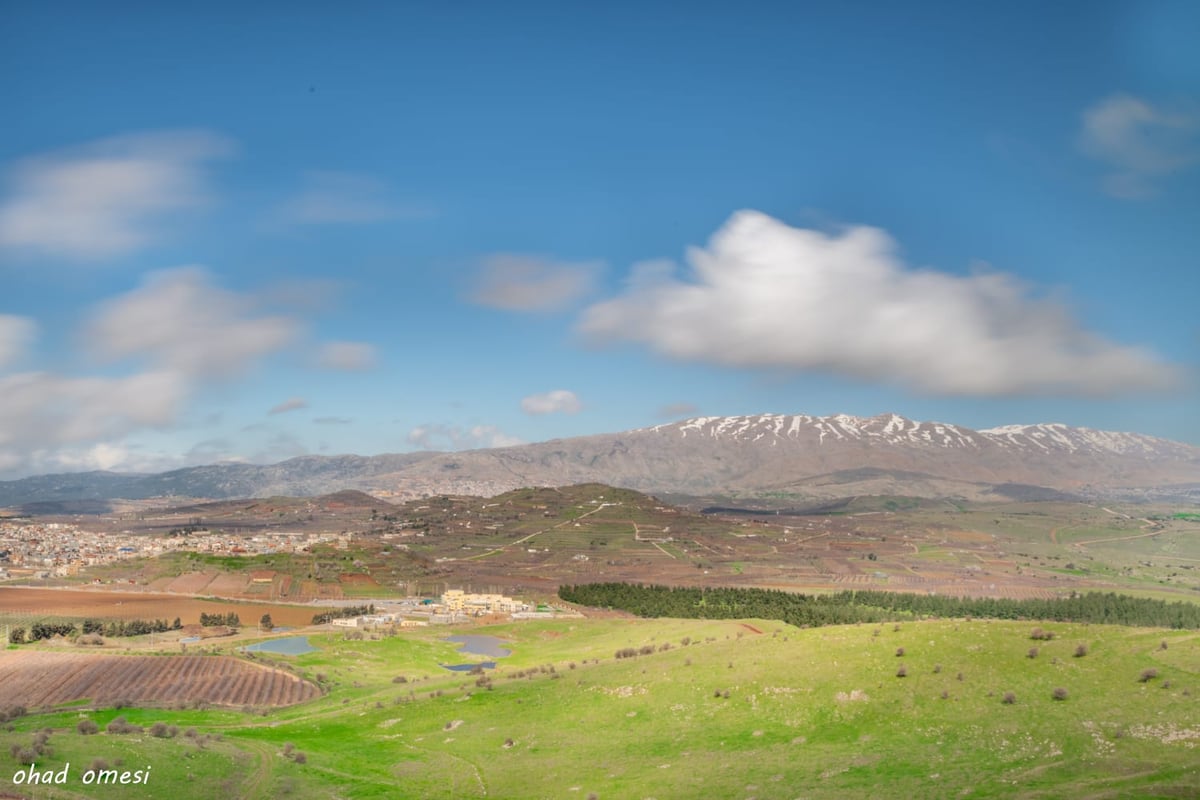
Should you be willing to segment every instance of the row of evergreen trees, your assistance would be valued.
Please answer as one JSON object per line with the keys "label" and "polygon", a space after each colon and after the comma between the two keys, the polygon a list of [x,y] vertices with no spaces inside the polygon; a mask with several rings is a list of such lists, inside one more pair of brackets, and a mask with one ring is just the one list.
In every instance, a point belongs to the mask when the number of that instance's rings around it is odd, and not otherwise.
{"label": "row of evergreen trees", "polygon": [[181,619],[177,617],[170,625],[164,620],[109,620],[85,619],[80,627],[72,622],[34,622],[27,631],[24,627],[12,628],[9,633],[9,643],[19,644],[53,638],[55,636],[72,637],[81,631],[85,635],[95,634],[111,637],[136,636],[182,629]]}
{"label": "row of evergreen trees", "polygon": [[349,618],[375,614],[375,606],[371,604],[363,606],[352,606],[331,608],[327,611],[314,615],[312,619],[312,624],[323,624],[328,623],[337,618]]}
{"label": "row of evergreen trees", "polygon": [[1183,629],[1200,629],[1200,605],[1094,592],[1051,600],[1025,599],[970,598],[875,591],[847,591],[826,595],[808,595],[768,589],[725,587],[677,587],[623,583],[594,583],[559,587],[559,597],[566,601],[593,607],[619,609],[644,617],[706,618],[711,619],[746,618],[777,619],[799,627],[889,621],[926,617],[976,617],[1002,619],[1029,619]]}
{"label": "row of evergreen trees", "polygon": [[205,627],[214,626],[219,626],[238,627],[241,625],[239,615],[232,611],[225,614],[216,613],[210,614],[202,612],[200,615],[200,624]]}

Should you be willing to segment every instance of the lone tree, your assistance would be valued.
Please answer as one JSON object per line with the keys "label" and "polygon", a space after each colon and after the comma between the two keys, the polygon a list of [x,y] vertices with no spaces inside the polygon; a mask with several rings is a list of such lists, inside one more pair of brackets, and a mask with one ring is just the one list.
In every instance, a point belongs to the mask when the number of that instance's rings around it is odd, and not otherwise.
{"label": "lone tree", "polygon": [[264,630],[269,631],[274,628],[274,624],[270,614],[266,613],[260,618],[260,627]]}

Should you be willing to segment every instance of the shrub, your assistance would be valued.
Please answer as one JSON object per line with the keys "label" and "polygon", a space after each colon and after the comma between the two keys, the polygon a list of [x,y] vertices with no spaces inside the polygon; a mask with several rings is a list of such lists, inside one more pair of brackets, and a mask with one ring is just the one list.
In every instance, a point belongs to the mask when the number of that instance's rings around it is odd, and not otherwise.
{"label": "shrub", "polygon": [[130,724],[124,716],[118,716],[108,723],[106,729],[107,733],[120,735],[124,734],[139,733],[144,730],[141,726]]}
{"label": "shrub", "polygon": [[949,699],[949,692],[945,690],[944,689],[941,693],[940,697],[943,701]]}
{"label": "shrub", "polygon": [[1027,658],[1032,659],[1038,658],[1039,650],[1037,647],[1031,647],[1027,653]]}
{"label": "shrub", "polygon": [[1068,691],[1062,687],[1056,687],[1052,693],[1052,699],[1059,701],[1063,701],[1067,699],[1068,695]]}
{"label": "shrub", "polygon": [[934,665],[933,670],[934,674],[939,674],[942,670],[942,666],[940,663]]}
{"label": "shrub", "polygon": [[1140,674],[1139,681],[1144,683],[1158,677],[1158,673],[1156,669],[1152,668],[1146,668]]}
{"label": "shrub", "polygon": [[896,648],[895,657],[903,657],[905,654],[905,648],[901,647]]}
{"label": "shrub", "polygon": [[897,670],[896,677],[903,678],[907,676],[907,671],[905,666],[901,665]]}
{"label": "shrub", "polygon": [[293,761],[298,764],[307,764],[307,755],[303,752],[296,752]]}
{"label": "shrub", "polygon": [[90,719],[84,719],[79,722],[76,727],[78,733],[82,735],[92,735],[98,733],[99,729],[97,723]]}
{"label": "shrub", "polygon": [[1159,648],[1160,650],[1164,650],[1168,649],[1168,643],[1165,639],[1160,642],[1160,646]]}
{"label": "shrub", "polygon": [[164,722],[158,721],[151,726],[149,734],[157,738],[172,738],[174,734],[172,731],[177,732],[178,729],[173,726],[169,726]]}
{"label": "shrub", "polygon": [[1015,704],[1016,700],[1016,697],[1014,693],[1010,691],[1011,692],[1005,692],[1002,698],[1002,703],[1007,704]]}
{"label": "shrub", "polygon": [[1088,653],[1088,647],[1084,644],[1079,644],[1075,649],[1073,655],[1074,657],[1079,658],[1086,656]]}

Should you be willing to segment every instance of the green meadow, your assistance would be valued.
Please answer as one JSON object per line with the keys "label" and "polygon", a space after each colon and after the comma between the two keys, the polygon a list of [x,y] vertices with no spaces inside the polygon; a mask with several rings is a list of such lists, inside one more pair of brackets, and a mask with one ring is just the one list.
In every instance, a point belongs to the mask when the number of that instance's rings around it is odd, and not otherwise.
{"label": "green meadow", "polygon": [[[583,798],[1110,797],[1200,797],[1200,632],[1040,623],[1053,639],[1030,639],[1037,622],[947,620],[801,629],[767,620],[575,619],[464,629],[425,629],[375,641],[328,634],[310,637],[319,652],[297,657],[259,655],[259,661],[288,663],[329,691],[320,701],[280,710],[87,709],[76,706],[12,719],[0,736],[0,790],[28,797]],[[441,639],[452,633],[485,633],[504,639],[513,653],[483,675],[450,672],[439,665],[480,661]],[[37,770],[72,767],[68,786],[12,786],[20,762],[11,754],[50,728]],[[97,758],[127,770],[153,767],[147,784],[135,786],[84,787],[79,776]],[[147,731],[121,735],[102,732],[118,715]],[[155,721],[177,726],[176,736],[160,738],[148,733]],[[102,733],[82,736],[76,727],[84,719],[96,721]]]}

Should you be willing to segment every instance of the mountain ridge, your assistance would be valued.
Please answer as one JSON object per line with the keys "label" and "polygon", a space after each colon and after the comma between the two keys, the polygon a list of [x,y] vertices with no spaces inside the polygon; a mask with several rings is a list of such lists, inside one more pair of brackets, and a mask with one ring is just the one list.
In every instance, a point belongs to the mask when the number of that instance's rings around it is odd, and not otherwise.
{"label": "mountain ridge", "polygon": [[991,495],[996,486],[1021,485],[1081,496],[1145,496],[1146,492],[1200,499],[1200,447],[1141,434],[1097,430],[1054,423],[1001,426],[977,431],[951,423],[914,421],[893,413],[860,418],[850,415],[760,414],[693,418],[611,434],[596,434],[507,447],[451,452],[422,452],[376,455],[302,456],[269,465],[229,463],[184,468],[156,474],[97,472],[35,476],[0,483],[0,506],[48,500],[142,499],[165,496],[221,499],[278,495],[320,495],[347,489],[366,491],[378,497],[404,499],[446,493],[490,496],[521,487],[597,482],[644,491],[681,494],[757,494],[779,492],[826,498],[831,492],[970,497]]}

